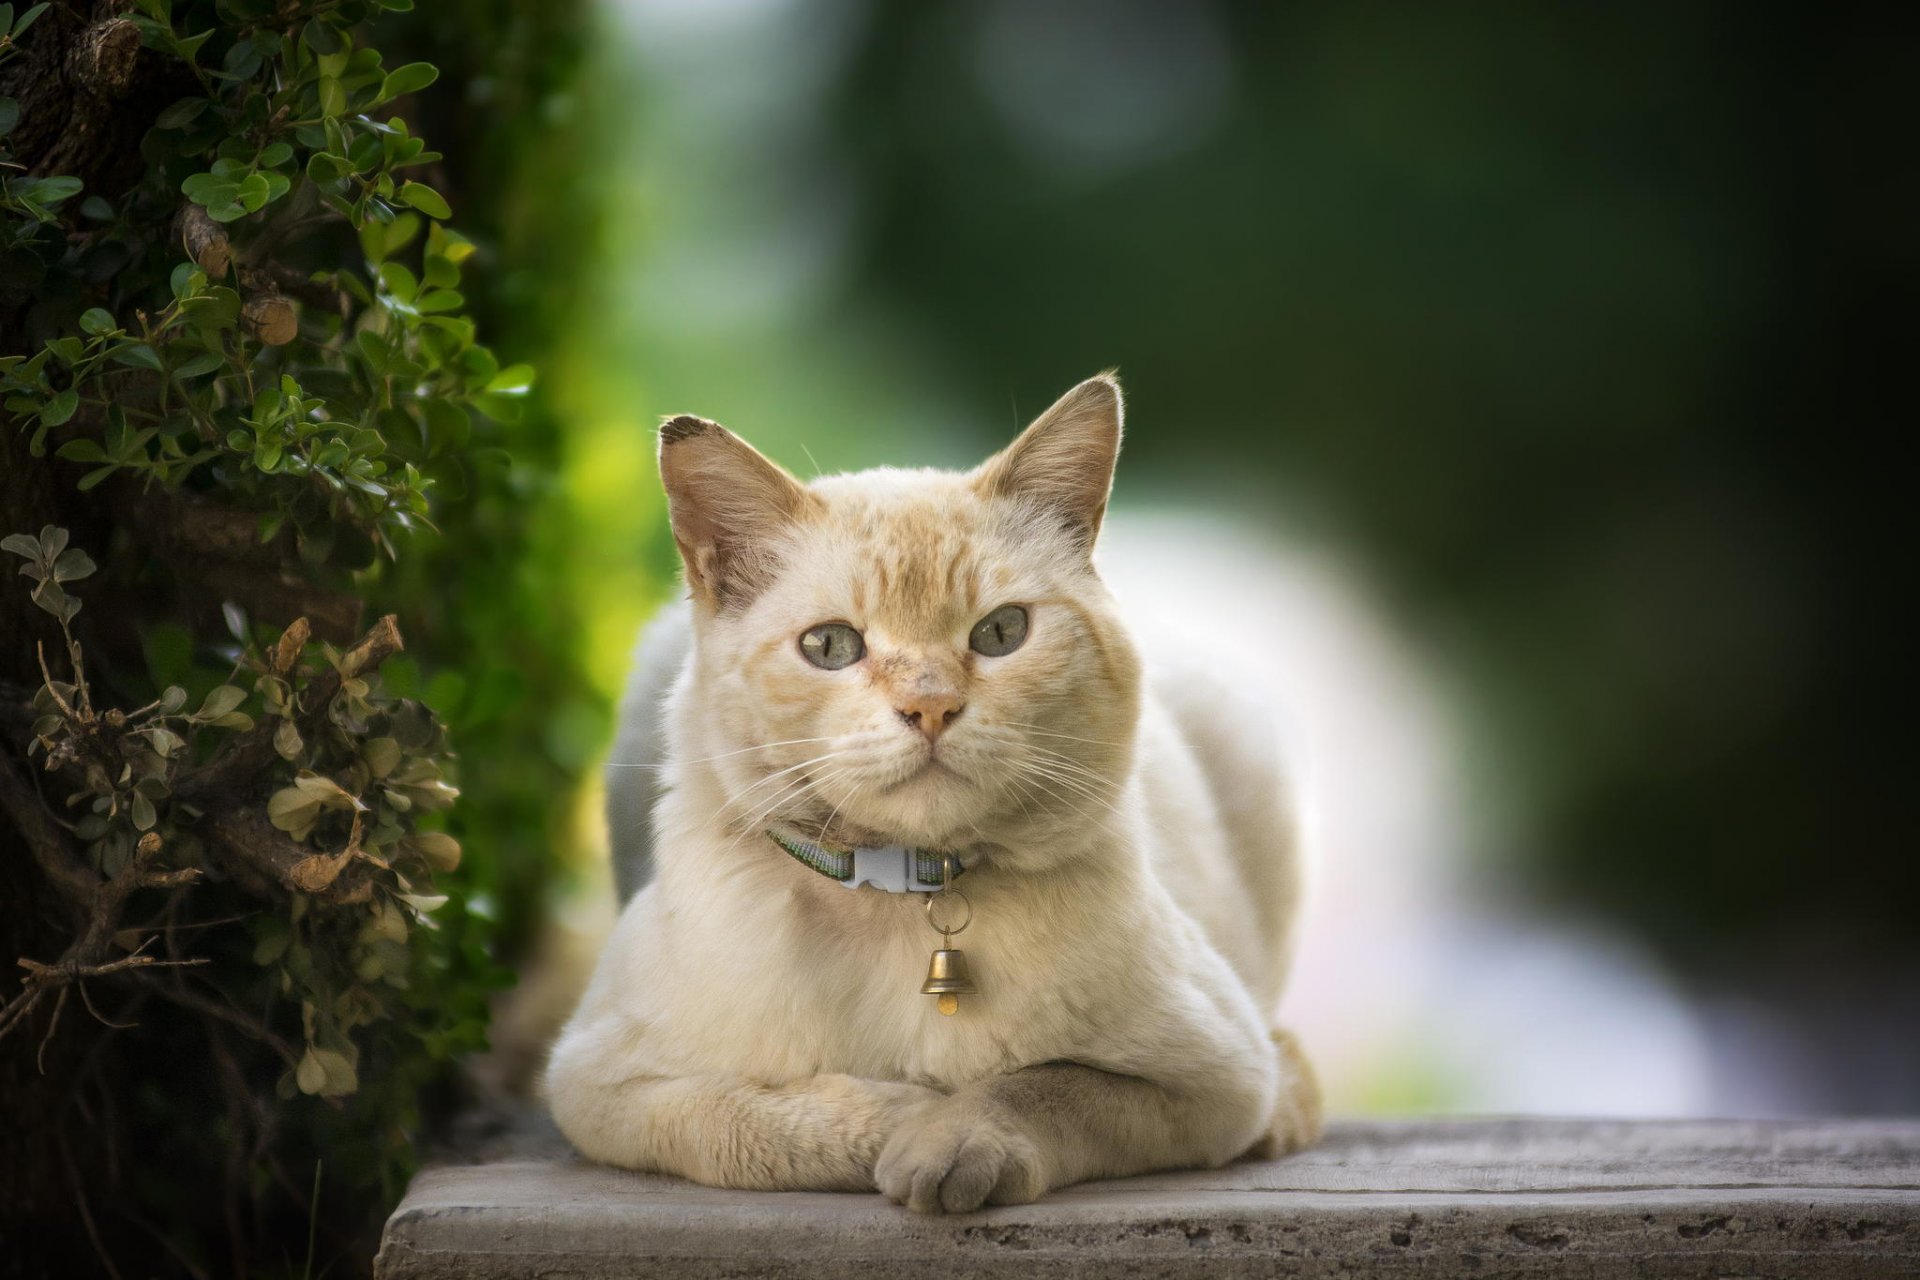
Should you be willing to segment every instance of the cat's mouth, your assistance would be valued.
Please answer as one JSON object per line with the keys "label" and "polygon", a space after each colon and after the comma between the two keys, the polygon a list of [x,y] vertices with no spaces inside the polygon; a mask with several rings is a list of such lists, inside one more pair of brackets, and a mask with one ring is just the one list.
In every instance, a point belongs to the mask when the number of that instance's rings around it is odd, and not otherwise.
{"label": "cat's mouth", "polygon": [[892,793],[931,780],[951,780],[966,783],[972,780],[937,756],[930,754],[923,762],[909,770],[905,775],[882,788],[883,792]]}

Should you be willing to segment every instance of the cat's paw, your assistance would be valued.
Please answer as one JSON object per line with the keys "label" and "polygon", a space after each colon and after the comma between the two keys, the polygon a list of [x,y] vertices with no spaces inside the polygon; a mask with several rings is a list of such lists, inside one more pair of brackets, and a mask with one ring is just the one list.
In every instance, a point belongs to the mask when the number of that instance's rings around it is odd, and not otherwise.
{"label": "cat's paw", "polygon": [[952,1100],[919,1120],[902,1126],[885,1146],[874,1169],[877,1188],[891,1200],[921,1213],[961,1213],[976,1210],[984,1203],[1019,1204],[1036,1200],[1047,1190],[1039,1152],[1030,1139],[1012,1125],[979,1107]]}
{"label": "cat's paw", "polygon": [[1281,1088],[1269,1130],[1248,1153],[1256,1158],[1275,1158],[1313,1145],[1321,1135],[1323,1120],[1322,1098],[1316,1074],[1296,1039],[1290,1032],[1276,1028],[1271,1033],[1280,1068]]}

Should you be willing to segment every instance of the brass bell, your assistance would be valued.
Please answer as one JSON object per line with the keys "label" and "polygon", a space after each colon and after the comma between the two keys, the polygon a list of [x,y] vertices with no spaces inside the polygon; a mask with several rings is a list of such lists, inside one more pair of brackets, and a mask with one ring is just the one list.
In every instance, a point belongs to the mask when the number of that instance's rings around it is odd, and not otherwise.
{"label": "brass bell", "polygon": [[937,1007],[941,1014],[951,1016],[958,1010],[958,996],[976,994],[977,990],[969,978],[964,952],[956,948],[941,947],[932,953],[927,977],[921,988],[921,993],[939,996]]}

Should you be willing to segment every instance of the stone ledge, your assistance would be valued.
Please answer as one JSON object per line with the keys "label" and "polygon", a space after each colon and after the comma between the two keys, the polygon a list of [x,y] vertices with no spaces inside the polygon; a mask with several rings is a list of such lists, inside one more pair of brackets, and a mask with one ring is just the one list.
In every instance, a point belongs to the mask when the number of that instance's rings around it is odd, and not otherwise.
{"label": "stone ledge", "polygon": [[731,1192],[591,1165],[573,1155],[544,1122],[532,1121],[479,1150],[476,1163],[440,1163],[423,1170],[387,1225],[376,1273],[385,1280],[461,1277],[1067,1277],[1384,1275],[1862,1277],[1920,1275],[1920,1121],[1778,1122],[1628,1122],[1549,1120],[1463,1120],[1335,1124],[1317,1149],[1277,1162],[1243,1162],[1218,1171],[1157,1175],[1067,1188],[1037,1204],[951,1217],[916,1216],[873,1195]]}

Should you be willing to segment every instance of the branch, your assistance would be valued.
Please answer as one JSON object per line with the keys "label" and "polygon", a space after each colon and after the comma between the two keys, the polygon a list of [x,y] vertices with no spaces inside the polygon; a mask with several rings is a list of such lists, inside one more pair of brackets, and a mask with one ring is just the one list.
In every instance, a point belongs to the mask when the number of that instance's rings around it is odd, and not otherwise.
{"label": "branch", "polygon": [[[274,827],[257,804],[243,804],[211,814],[207,827],[213,839],[212,853],[223,854],[220,862],[256,896],[269,897],[274,890],[307,893],[337,904],[363,902],[372,898],[372,883],[353,866],[344,866]],[[331,862],[338,878],[317,876],[314,860]]]}
{"label": "branch", "polygon": [[299,1056],[288,1042],[271,1031],[263,1024],[248,1017],[223,1001],[202,996],[183,985],[160,985],[157,990],[162,997],[181,1006],[230,1024],[272,1049],[289,1067],[298,1066]]}
{"label": "branch", "polygon": [[[264,717],[259,724],[234,740],[228,749],[207,763],[182,774],[174,782],[170,791],[175,800],[206,807],[213,801],[250,787],[278,757],[273,741],[278,717]],[[343,655],[338,667],[321,674],[301,696],[301,709],[297,718],[304,734],[314,730],[345,679],[373,669],[404,647],[394,615],[384,617]]]}
{"label": "branch", "polygon": [[73,848],[65,831],[45,809],[36,790],[8,752],[0,752],[0,807],[21,834],[42,874],[55,888],[75,916],[84,918],[102,884],[98,876],[91,872]]}
{"label": "branch", "polygon": [[109,959],[127,899],[137,888],[181,882],[179,873],[154,873],[150,869],[161,848],[161,838],[151,832],[141,838],[126,865],[110,879],[94,888],[86,927],[56,962],[49,964],[22,956],[17,963],[28,972],[20,990],[0,1011],[0,1039],[24,1021],[47,993],[92,978],[154,967],[178,967],[206,963],[202,959],[162,960],[136,953],[117,959]]}

